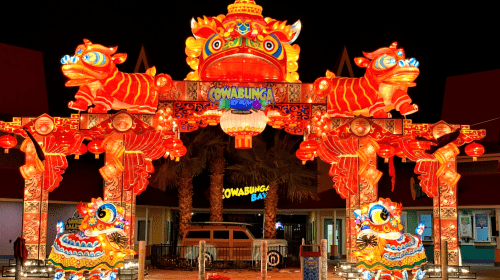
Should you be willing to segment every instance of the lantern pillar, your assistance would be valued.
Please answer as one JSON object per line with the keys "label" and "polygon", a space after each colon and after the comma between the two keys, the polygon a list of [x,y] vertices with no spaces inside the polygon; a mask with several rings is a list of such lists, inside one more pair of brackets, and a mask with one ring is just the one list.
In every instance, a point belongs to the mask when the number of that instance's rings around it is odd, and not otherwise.
{"label": "lantern pillar", "polygon": [[[435,264],[441,264],[441,259],[437,257],[440,256],[440,247],[442,241],[447,241],[448,255],[448,265],[459,266],[458,242],[457,199],[457,184],[446,184],[439,178],[439,196],[433,197],[434,223],[434,248]],[[447,167],[456,172],[457,169],[456,158],[455,156],[445,163]]]}
{"label": "lantern pillar", "polygon": [[[358,186],[356,194],[350,194],[346,199],[346,254],[347,262],[352,263],[357,262],[357,258],[350,255],[357,250],[356,242],[357,234],[354,212],[356,209],[360,209],[361,205],[368,203],[372,203],[378,201],[378,184],[372,184],[361,178],[358,171],[356,176],[352,177],[357,181],[353,183]],[[377,153],[370,154],[369,160],[369,164],[377,168]],[[370,138],[368,137],[363,137],[358,140],[358,144],[357,146],[358,150],[366,144]],[[359,157],[357,161],[358,170],[364,162]]]}
{"label": "lantern pillar", "polygon": [[[135,227],[135,219],[136,197],[132,189],[128,190],[124,190],[124,172],[122,172],[111,181],[109,182],[104,181],[104,201],[112,203],[123,208],[124,210],[123,216],[125,220],[129,221],[129,227],[124,229],[129,239],[127,248],[134,249],[135,241],[134,231]],[[105,155],[105,165],[112,165],[117,159],[123,165],[123,153],[117,158],[112,151],[106,150]],[[118,133],[114,133],[108,136],[110,141],[114,141],[123,146],[124,138],[124,134]],[[129,255],[124,258],[129,259],[134,257]],[[124,166],[125,169],[130,167]]]}
{"label": "lantern pillar", "polygon": [[[22,234],[25,239],[26,247],[28,251],[28,259],[38,259],[42,260],[46,258],[46,243],[47,223],[48,201],[48,191],[43,188],[44,175],[43,170],[43,164],[39,161],[33,144],[31,140],[27,139],[23,144],[21,150],[25,152],[25,167],[31,167],[34,172],[30,174],[29,178],[25,180],[23,200],[23,207]],[[40,137],[36,136],[36,140],[41,141]]]}

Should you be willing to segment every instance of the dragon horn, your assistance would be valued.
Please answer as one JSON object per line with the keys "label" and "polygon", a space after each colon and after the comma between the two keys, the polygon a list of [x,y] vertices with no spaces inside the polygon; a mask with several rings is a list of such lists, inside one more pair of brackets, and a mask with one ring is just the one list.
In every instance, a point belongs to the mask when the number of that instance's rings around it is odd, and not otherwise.
{"label": "dragon horn", "polygon": [[397,42],[393,42],[390,46],[389,48],[392,49],[396,49],[397,47]]}
{"label": "dragon horn", "polygon": [[90,40],[86,39],[83,40],[86,47],[89,48],[92,44],[92,42]]}

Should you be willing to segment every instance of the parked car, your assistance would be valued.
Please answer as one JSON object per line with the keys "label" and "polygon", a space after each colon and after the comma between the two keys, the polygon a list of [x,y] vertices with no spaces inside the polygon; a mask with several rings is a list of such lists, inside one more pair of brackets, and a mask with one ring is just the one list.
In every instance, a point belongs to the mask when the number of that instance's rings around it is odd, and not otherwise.
{"label": "parked car", "polygon": [[287,241],[283,239],[256,239],[247,228],[242,226],[228,225],[198,225],[194,226],[190,226],[183,237],[181,245],[183,249],[183,255],[185,259],[197,260],[199,256],[199,240],[206,240],[205,262],[209,264],[215,261],[221,260],[228,261],[260,261],[260,249],[262,240],[267,240],[268,247],[267,254],[267,262],[269,266],[274,267],[283,262],[283,258],[287,252]]}

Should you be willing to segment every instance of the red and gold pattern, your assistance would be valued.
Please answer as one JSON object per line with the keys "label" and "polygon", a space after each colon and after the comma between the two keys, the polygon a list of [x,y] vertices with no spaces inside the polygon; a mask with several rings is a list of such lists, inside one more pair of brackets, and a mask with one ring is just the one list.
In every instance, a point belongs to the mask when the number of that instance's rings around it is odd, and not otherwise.
{"label": "red and gold pattern", "polygon": [[101,45],[95,44],[84,38],[84,44],[78,46],[73,56],[66,55],[61,61],[64,64],[62,68],[63,74],[70,79],[65,86],[80,86],[76,96],[76,101],[69,102],[68,107],[72,109],[83,111],[93,104],[96,106],[90,109],[89,112],[100,113],[105,113],[112,109],[116,110],[125,109],[133,113],[139,113],[154,114],[157,109],[159,95],[163,92],[170,90],[172,84],[170,76],[165,74],[156,75],[156,68],[152,67],[144,73],[130,74],[118,71],[116,64],[124,63],[128,55],[121,53],[116,53],[118,47],[105,47]]}
{"label": "red and gold pattern", "polygon": [[55,240],[48,260],[56,267],[65,271],[70,271],[74,274],[86,271],[93,271],[101,269],[105,271],[109,271],[122,266],[125,255],[135,254],[134,250],[124,249],[126,238],[125,232],[130,226],[128,221],[123,218],[124,211],[122,207],[118,207],[111,203],[104,203],[100,198],[93,199],[91,203],[80,203],[77,208],[79,214],[83,216],[83,220],[79,228],[80,232],[72,234],[63,233],[62,229],[58,232]]}

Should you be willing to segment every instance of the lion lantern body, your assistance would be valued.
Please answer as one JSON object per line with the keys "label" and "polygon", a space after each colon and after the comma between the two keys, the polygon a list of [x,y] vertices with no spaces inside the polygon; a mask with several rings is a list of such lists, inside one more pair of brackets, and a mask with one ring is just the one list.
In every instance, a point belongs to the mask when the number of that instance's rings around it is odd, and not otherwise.
{"label": "lion lantern body", "polygon": [[83,279],[83,274],[86,270],[90,272],[89,280],[94,280],[98,279],[113,280],[117,279],[117,269],[123,266],[125,256],[131,254],[136,254],[133,250],[125,249],[128,239],[125,234],[124,228],[127,229],[129,223],[123,217],[123,207],[118,207],[111,203],[105,203],[99,198],[87,204],[80,203],[77,208],[78,212],[83,218],[82,223],[80,224],[78,233],[64,233],[64,224],[58,221],[57,230],[57,235],[51,250],[48,261],[52,263],[57,269],[53,280],[63,280],[66,271],[71,272],[70,280],[78,280]]}
{"label": "lion lantern body", "polygon": [[84,44],[78,45],[73,56],[65,55],[61,60],[63,73],[69,80],[64,84],[68,87],[78,86],[80,90],[75,94],[76,101],[70,101],[68,107],[75,110],[84,111],[94,103],[95,107],[89,109],[89,113],[105,113],[109,110],[118,110],[125,109],[131,113],[154,114],[157,109],[159,95],[169,91],[172,85],[171,77],[166,74],[156,74],[156,68],[152,67],[144,73],[125,73],[118,70],[116,65],[125,62],[127,55],[123,53],[116,53],[118,47],[107,47],[95,44],[84,38]]}
{"label": "lion lantern body", "polygon": [[[365,205],[360,209],[354,211],[357,231],[357,251],[352,254],[358,258],[357,267],[363,270],[364,280],[379,279],[385,279],[408,280],[408,270],[412,270],[414,280],[421,280],[425,273],[421,271],[421,266],[425,264],[427,260],[421,238],[411,234],[402,232],[403,227],[400,220],[402,208],[401,204],[394,203],[389,199],[384,199],[380,198],[378,202]],[[417,233],[421,236],[424,227],[422,223],[417,226]]]}

